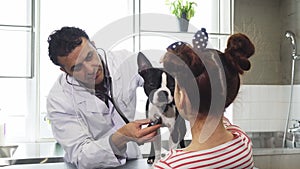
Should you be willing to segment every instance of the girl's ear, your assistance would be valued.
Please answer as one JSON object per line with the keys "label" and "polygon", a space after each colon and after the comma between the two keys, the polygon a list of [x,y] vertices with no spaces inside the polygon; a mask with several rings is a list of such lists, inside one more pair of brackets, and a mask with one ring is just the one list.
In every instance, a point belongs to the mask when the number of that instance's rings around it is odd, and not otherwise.
{"label": "girl's ear", "polygon": [[178,96],[179,94],[178,99],[178,105],[177,105],[179,109],[183,109],[186,101],[186,95],[184,94],[186,94],[184,90],[185,89],[182,89],[178,87],[177,91],[178,89]]}

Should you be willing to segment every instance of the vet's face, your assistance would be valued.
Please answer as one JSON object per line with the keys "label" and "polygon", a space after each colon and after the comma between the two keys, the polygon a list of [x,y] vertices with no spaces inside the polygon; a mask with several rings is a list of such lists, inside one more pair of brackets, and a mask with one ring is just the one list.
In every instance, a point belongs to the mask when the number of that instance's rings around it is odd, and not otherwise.
{"label": "vet's face", "polygon": [[104,75],[103,66],[101,61],[95,48],[94,47],[87,39],[83,38],[83,41],[81,45],[76,47],[69,55],[61,57],[58,57],[58,60],[61,65],[61,69],[73,77],[87,86],[87,87],[92,88],[97,84],[101,83],[104,79]]}
{"label": "vet's face", "polygon": [[146,94],[149,98],[150,102],[151,102],[156,105],[164,105],[172,102],[173,98],[175,82],[173,78],[171,76],[164,72],[160,69],[152,68],[150,68],[145,70],[140,73],[144,79],[144,89]]}

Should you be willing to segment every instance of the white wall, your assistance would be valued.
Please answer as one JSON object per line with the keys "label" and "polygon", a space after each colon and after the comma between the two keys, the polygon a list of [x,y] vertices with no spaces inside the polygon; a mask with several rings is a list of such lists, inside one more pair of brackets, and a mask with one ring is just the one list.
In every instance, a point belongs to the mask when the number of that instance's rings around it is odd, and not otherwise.
{"label": "white wall", "polygon": [[[233,104],[233,122],[239,126],[246,131],[252,131],[250,132],[259,131],[284,131],[288,113],[289,109],[289,106],[291,86],[289,85],[242,85],[238,96]],[[300,85],[295,85],[293,95],[291,107],[291,112],[290,119],[300,119]],[[293,121],[289,123],[291,125]]]}

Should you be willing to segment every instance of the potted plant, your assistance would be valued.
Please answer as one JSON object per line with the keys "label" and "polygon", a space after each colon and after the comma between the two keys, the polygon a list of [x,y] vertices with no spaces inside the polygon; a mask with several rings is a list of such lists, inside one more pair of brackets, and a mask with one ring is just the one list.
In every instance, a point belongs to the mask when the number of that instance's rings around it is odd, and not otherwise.
{"label": "potted plant", "polygon": [[195,15],[195,6],[197,6],[197,3],[193,1],[185,0],[177,0],[169,1],[171,0],[166,0],[166,3],[170,8],[171,13],[175,15],[178,18],[179,22],[180,31],[187,31],[189,22],[191,18]]}

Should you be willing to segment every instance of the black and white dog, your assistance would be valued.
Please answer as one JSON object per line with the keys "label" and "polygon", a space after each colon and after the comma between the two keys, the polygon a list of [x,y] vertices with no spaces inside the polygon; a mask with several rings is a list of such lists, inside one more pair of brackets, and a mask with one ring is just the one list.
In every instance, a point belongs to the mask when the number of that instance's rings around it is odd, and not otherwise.
{"label": "black and white dog", "polygon": [[[146,105],[146,117],[152,120],[162,124],[163,127],[168,127],[170,133],[169,144],[169,149],[177,148],[179,143],[181,148],[185,148],[184,141],[184,137],[186,133],[186,128],[185,121],[179,114],[175,106],[175,103],[173,98],[174,94],[175,82],[174,78],[166,72],[161,68],[154,68],[150,62],[142,52],[139,52],[137,61],[138,65],[138,70],[139,74],[143,77],[144,81],[144,89],[145,93],[148,97]],[[151,143],[151,149],[149,157],[147,162],[150,164],[154,163],[161,158],[161,135],[159,130],[157,136],[158,137],[155,141]]]}

